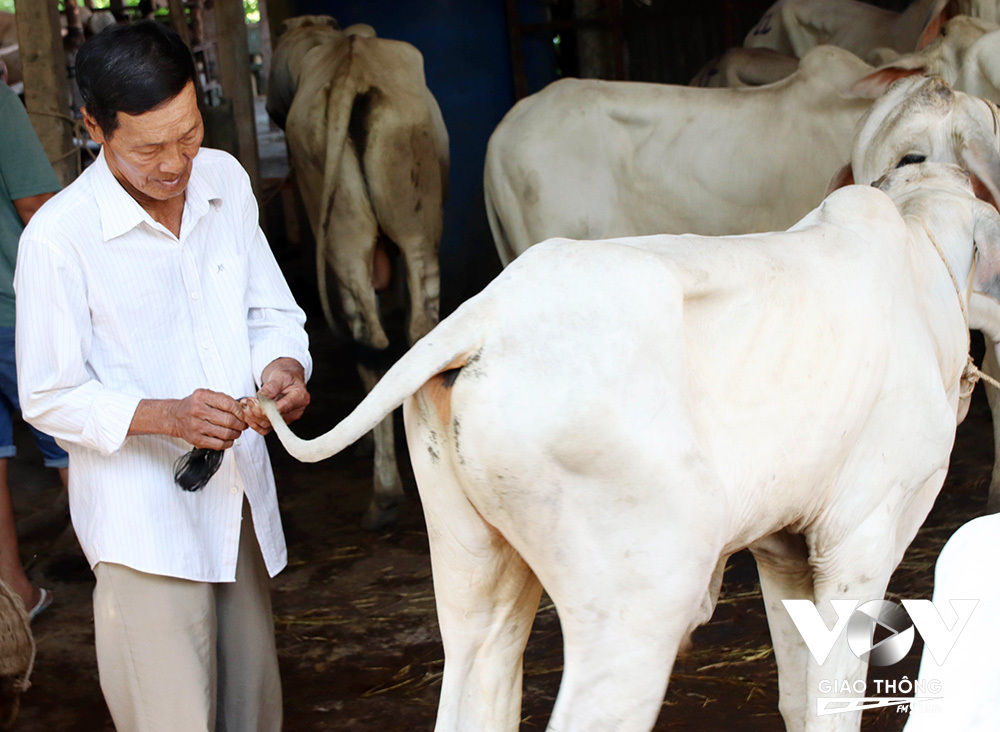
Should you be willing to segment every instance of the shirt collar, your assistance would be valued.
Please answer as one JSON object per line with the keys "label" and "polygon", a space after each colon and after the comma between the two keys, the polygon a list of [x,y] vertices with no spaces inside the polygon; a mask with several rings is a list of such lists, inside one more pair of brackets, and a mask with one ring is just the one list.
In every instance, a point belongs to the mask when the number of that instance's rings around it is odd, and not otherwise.
{"label": "shirt collar", "polygon": [[[101,221],[103,238],[105,242],[122,235],[144,222],[155,229],[163,229],[124,188],[111,171],[107,163],[103,146],[96,160],[91,166],[95,194]],[[211,204],[222,200],[222,193],[216,181],[208,175],[196,155],[192,168],[192,173],[185,190],[185,206],[182,221],[182,232],[188,229],[208,211]]]}

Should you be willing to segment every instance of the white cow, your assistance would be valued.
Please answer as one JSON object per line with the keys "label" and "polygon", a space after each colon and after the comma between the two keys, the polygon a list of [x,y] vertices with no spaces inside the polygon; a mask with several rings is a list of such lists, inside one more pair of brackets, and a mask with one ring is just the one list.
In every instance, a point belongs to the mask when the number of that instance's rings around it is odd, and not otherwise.
{"label": "white cow", "polygon": [[744,40],[744,47],[765,48],[799,57],[818,45],[828,44],[844,48],[867,60],[875,49],[886,47],[905,53],[916,50],[935,36],[941,23],[949,17],[948,0],[915,0],[902,12],[889,11],[859,0],[777,0],[764,14]]}
{"label": "white cow", "polygon": [[995,23],[1000,23],[1000,2],[997,0],[955,0],[954,6],[957,13],[971,16],[979,18]]}
{"label": "white cow", "polygon": [[[707,89],[679,86],[566,79],[520,101],[501,121],[488,143],[484,174],[486,206],[498,254],[504,265],[535,243],[556,235],[582,239],[662,233],[734,234],[785,229],[820,202],[838,168],[850,159],[855,126],[873,102],[853,94],[875,95],[896,76],[867,83],[857,92],[858,83],[872,68],[847,51],[828,46],[812,49],[794,75],[769,86],[744,89]],[[928,129],[927,156],[933,160],[955,161],[966,137],[988,136],[997,148],[991,109],[978,100],[948,90],[952,138]],[[945,120],[928,112],[941,106],[936,90],[940,81],[922,80],[901,87],[913,96],[906,108],[914,129]],[[872,155],[891,147],[896,128],[891,126],[874,138]],[[863,181],[869,183],[899,162],[895,159]]]}
{"label": "white cow", "polygon": [[[353,26],[342,32],[328,16],[308,16],[289,20],[273,56],[267,110],[286,130],[291,162],[315,238],[320,299],[327,320],[333,328],[333,314],[327,291],[327,266],[333,271],[342,309],[354,340],[362,349],[360,372],[367,390],[375,384],[382,368],[370,352],[383,352],[390,344],[380,319],[377,289],[385,287],[389,268],[383,237],[396,244],[405,262],[409,300],[408,342],[416,341],[437,323],[439,308],[439,247],[448,170],[448,139],[441,113],[425,82],[422,55],[410,44],[377,38],[371,26]],[[376,429],[374,496],[362,523],[370,529],[391,522],[403,493],[396,462],[391,417]]]}
{"label": "white cow", "polygon": [[582,239],[661,233],[729,234],[785,229],[820,202],[831,177],[848,158],[855,125],[871,101],[847,96],[854,83],[871,68],[849,52],[825,45],[809,53],[792,76],[769,86],[750,89],[709,89],[658,84],[568,79],[558,81],[517,103],[496,128],[488,144],[484,174],[486,206],[500,260],[505,264],[533,244],[556,235]]}
{"label": "white cow", "polygon": [[722,54],[708,62],[691,80],[690,85],[702,87],[749,87],[765,85],[785,78],[798,70],[799,58],[766,48],[753,48],[735,47],[727,50]]}
{"label": "white cow", "polygon": [[[919,51],[901,54],[891,49],[879,49],[866,59],[879,69],[872,68],[873,79],[883,86],[889,80],[916,73],[940,76],[956,89],[1000,102],[998,71],[1000,64],[999,35],[989,38],[983,36],[1000,29],[997,23],[960,14],[948,20],[942,27],[939,36]],[[710,62],[692,79],[692,86],[736,87],[757,86],[783,79],[797,69],[798,58],[769,49],[735,47]]]}
{"label": "white cow", "polygon": [[837,191],[787,232],[730,238],[665,235],[584,242],[553,240],[534,248],[409,350],[354,412],[327,434],[307,442],[294,437],[269,403],[264,406],[287,450],[300,460],[318,461],[346,447],[400,403],[427,523],[439,619],[446,659],[436,732],[519,729],[522,655],[543,586],[556,605],[563,630],[565,667],[549,730],[649,731],[657,718],[675,655],[688,634],[712,615],[727,556],[748,546],[756,557],[779,671],[780,707],[788,731],[858,731],[861,713],[816,716],[819,681],[865,679],[865,665],[841,640],[822,667],[814,664],[780,600],[810,598],[832,626],[831,599],[878,599],[944,482],[960,409],[969,340],[963,315],[977,247],[976,281],[981,287],[1000,272],[1000,214],[973,196],[968,176],[956,166],[924,163],[893,171],[877,188],[856,185]]}
{"label": "white cow", "polygon": [[[1000,182],[1000,162],[996,154],[1000,132],[1000,117],[996,105],[977,98],[951,92],[941,83],[915,76],[892,85],[874,105],[859,127],[852,157],[853,180],[868,182],[885,170],[904,160],[916,161],[930,159],[960,163],[986,181]],[[1000,378],[1000,355],[996,354],[1000,343],[1000,314],[989,300],[985,305],[980,299],[980,307],[974,309],[971,326],[984,332],[992,346],[987,348],[984,370],[995,378]],[[1000,391],[988,385],[986,392],[993,417],[995,457],[987,507],[988,512],[1000,512]],[[969,127],[969,110],[962,112],[963,103],[981,110],[981,124]],[[956,138],[963,141],[959,147],[952,144]],[[913,114],[919,106],[920,115]],[[984,198],[987,191],[979,191]]]}

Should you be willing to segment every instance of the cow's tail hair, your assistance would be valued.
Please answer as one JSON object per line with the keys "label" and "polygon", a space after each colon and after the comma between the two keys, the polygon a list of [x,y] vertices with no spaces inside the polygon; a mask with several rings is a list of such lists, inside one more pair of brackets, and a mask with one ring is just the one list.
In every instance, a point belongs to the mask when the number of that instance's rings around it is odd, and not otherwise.
{"label": "cow's tail hair", "polygon": [[370,431],[387,415],[391,413],[435,375],[462,367],[480,350],[486,331],[487,320],[484,309],[475,302],[471,301],[466,303],[419,341],[390,368],[358,406],[330,431],[313,439],[307,440],[297,437],[284,422],[273,401],[258,393],[258,400],[282,444],[291,455],[302,462],[316,462],[336,454]]}

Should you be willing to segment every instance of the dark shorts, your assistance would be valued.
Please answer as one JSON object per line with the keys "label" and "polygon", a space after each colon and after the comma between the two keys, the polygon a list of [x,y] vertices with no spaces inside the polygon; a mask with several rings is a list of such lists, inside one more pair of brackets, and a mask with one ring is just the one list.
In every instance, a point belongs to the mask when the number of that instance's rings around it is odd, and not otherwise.
{"label": "dark shorts", "polygon": [[[19,411],[15,357],[15,328],[0,327],[0,458],[13,458],[16,454],[16,448],[13,443],[13,427],[12,414]],[[29,425],[37,445],[44,457],[44,466],[52,468],[63,468],[68,466],[68,454],[58,446],[52,437],[37,430]]]}

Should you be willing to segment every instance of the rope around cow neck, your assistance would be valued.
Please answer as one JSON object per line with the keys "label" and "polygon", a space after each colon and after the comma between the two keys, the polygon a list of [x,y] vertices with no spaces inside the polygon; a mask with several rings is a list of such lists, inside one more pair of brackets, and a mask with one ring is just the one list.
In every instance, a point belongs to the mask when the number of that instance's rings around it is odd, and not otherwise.
{"label": "rope around cow neck", "polygon": [[[931,230],[924,223],[924,229],[940,258],[944,264],[954,287],[959,301],[965,327],[967,346],[967,361],[961,376],[960,398],[964,399],[969,397],[974,389],[977,382],[982,380],[1000,390],[1000,382],[981,371],[976,365],[969,351],[971,347],[971,338],[969,331],[968,301],[962,294],[962,290],[958,281],[942,248]],[[977,252],[974,248],[973,261],[973,266],[970,271],[967,287],[971,291],[972,282],[974,275]]]}

